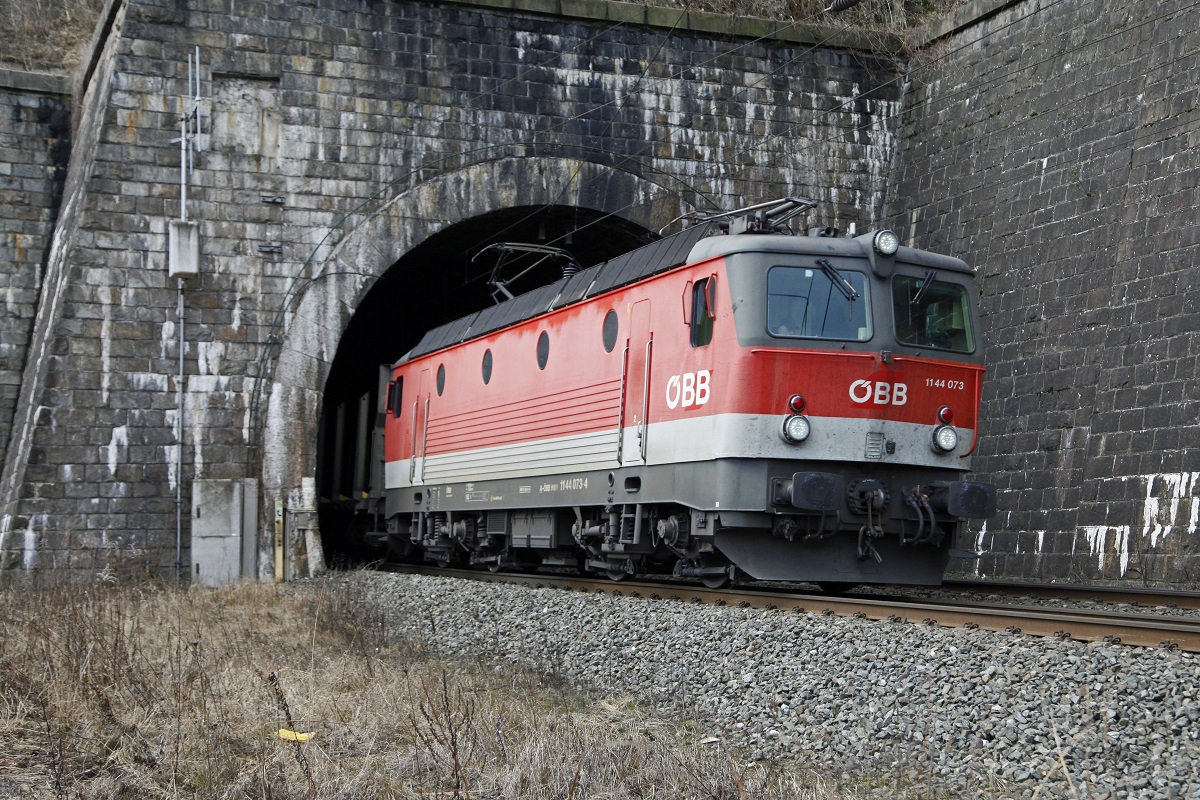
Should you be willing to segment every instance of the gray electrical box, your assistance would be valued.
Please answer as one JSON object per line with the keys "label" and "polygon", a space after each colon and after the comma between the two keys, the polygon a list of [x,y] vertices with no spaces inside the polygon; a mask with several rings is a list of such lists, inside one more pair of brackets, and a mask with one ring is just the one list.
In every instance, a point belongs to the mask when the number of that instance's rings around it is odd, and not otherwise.
{"label": "gray electrical box", "polygon": [[257,571],[257,481],[252,479],[217,480],[201,479],[193,482],[192,498],[191,577],[193,584],[211,587],[229,584],[243,578],[255,578]]}
{"label": "gray electrical box", "polygon": [[198,273],[199,249],[198,223],[176,219],[169,222],[169,277],[178,278],[186,278],[195,277]]}

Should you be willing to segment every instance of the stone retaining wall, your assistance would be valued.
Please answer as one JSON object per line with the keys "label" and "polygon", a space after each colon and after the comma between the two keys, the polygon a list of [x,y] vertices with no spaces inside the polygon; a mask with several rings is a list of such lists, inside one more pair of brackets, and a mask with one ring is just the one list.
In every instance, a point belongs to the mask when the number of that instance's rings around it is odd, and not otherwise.
{"label": "stone retaining wall", "polygon": [[1086,581],[1106,580],[1196,585],[1200,578],[1196,524],[1200,513],[1200,391],[1197,386],[1200,345],[1200,98],[1192,78],[1200,64],[1200,9],[1182,0],[1145,4],[1076,0],[1049,4],[1015,2],[931,47],[916,59],[906,103],[904,143],[888,213],[905,237],[965,258],[981,272],[988,370],[977,471],[1000,485],[1002,514],[969,542],[991,552],[969,571],[998,577]]}

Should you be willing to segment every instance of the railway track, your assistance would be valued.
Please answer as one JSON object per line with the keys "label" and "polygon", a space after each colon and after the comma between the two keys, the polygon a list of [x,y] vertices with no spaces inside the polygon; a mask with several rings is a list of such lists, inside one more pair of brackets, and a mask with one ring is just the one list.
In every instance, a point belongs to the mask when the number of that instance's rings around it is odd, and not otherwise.
{"label": "railway track", "polygon": [[1096,602],[1122,605],[1200,610],[1200,592],[1134,587],[1102,587],[1052,584],[1026,584],[973,581],[945,581],[941,587],[949,591],[978,593],[989,596],[1002,595],[1018,599],[1027,597],[1052,600]]}
{"label": "railway track", "polygon": [[[835,596],[771,587],[712,590],[688,583],[633,580],[616,582],[559,574],[496,573],[390,564],[384,567],[390,571],[586,592],[723,605],[802,611],[892,622],[971,628],[1146,647],[1168,647],[1200,653],[1200,617],[1118,610],[1111,608],[1057,608],[973,599],[954,600],[890,596]],[[1051,599],[1071,594],[1088,601],[1129,605],[1129,593],[1096,588],[1045,587]],[[1171,605],[1189,608],[1200,607],[1194,594],[1138,592],[1139,605]],[[952,588],[990,595],[1000,593],[991,584],[954,584]],[[1007,586],[1012,594],[1030,595],[1030,587]]]}

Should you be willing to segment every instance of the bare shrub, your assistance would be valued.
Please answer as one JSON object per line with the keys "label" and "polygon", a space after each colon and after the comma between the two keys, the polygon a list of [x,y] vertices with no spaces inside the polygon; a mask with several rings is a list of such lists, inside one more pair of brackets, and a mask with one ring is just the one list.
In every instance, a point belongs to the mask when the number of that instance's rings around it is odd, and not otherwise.
{"label": "bare shrub", "polygon": [[7,0],[0,4],[0,62],[8,62],[29,70],[41,69],[69,70],[78,63],[97,23],[105,0]]}

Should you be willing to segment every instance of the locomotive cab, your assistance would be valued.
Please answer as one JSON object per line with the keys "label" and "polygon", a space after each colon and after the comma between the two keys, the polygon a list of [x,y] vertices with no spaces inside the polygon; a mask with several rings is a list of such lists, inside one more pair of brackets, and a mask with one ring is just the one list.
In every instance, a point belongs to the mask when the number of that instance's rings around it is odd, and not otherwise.
{"label": "locomotive cab", "polygon": [[[739,395],[732,406],[761,415],[755,430],[768,475],[769,519],[750,510],[749,498],[725,497],[714,544],[742,569],[756,578],[848,582],[938,582],[949,556],[951,540],[963,520],[994,515],[995,491],[989,484],[963,480],[974,448],[983,368],[972,270],[960,260],[899,246],[893,233],[882,232],[849,239],[773,236],[712,238],[696,248],[723,260],[740,356],[725,360],[735,369],[727,388]],[[929,549],[934,557],[913,560],[905,552],[917,547]],[[881,237],[892,249],[880,251]],[[732,440],[721,450],[735,451]]]}

